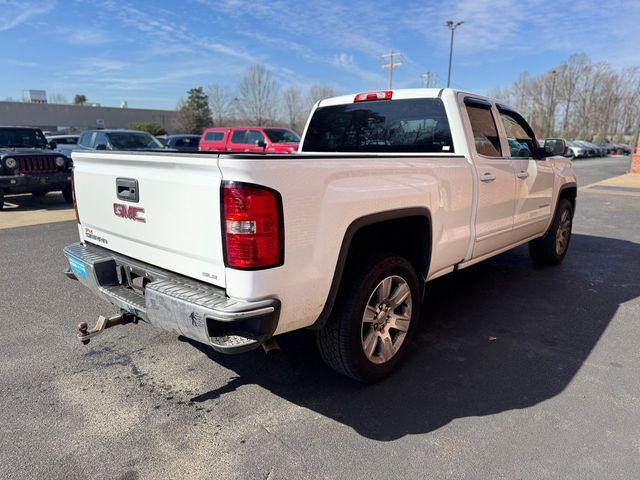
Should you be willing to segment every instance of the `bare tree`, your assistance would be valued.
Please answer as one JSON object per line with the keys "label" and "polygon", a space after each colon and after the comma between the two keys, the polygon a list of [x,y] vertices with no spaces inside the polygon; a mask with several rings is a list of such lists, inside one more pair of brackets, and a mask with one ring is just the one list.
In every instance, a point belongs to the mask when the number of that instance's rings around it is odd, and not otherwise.
{"label": "bare tree", "polygon": [[311,86],[308,91],[307,96],[307,101],[309,105],[310,109],[317,101],[335,96],[335,91],[330,87],[326,85],[317,84]]}
{"label": "bare tree", "polygon": [[207,92],[209,99],[209,103],[214,121],[217,126],[222,126],[229,121],[229,118],[232,113],[232,104],[234,96],[231,90],[227,87],[216,83],[207,87]]}
{"label": "bare tree", "polygon": [[592,63],[585,54],[574,54],[566,61],[549,72],[538,76],[521,75],[512,86],[495,92],[497,96],[513,104],[526,117],[537,132],[547,135],[559,134],[568,138],[579,138],[592,141],[631,141],[640,129],[640,68],[631,68],[616,72],[607,62]]}
{"label": "bare tree", "polygon": [[190,109],[188,108],[187,103],[184,99],[180,99],[177,104],[176,111],[174,118],[174,127],[181,132],[190,132],[195,130],[196,126],[196,122],[195,117]]}
{"label": "bare tree", "polygon": [[305,117],[307,109],[302,100],[302,94],[299,88],[295,86],[291,86],[284,91],[284,100],[285,118],[289,127],[297,132],[301,132],[304,127]]}
{"label": "bare tree", "polygon": [[278,101],[279,85],[268,70],[262,65],[257,64],[250,67],[245,73],[239,85],[239,108],[243,116],[247,120],[257,125],[265,125],[274,123],[278,109]]}

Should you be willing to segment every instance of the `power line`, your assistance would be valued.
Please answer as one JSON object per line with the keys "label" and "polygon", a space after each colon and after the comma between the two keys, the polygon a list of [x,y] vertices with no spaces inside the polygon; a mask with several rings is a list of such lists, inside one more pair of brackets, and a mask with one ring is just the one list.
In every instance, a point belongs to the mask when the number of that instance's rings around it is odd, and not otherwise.
{"label": "power line", "polygon": [[[382,59],[388,59],[388,62],[382,65],[382,68],[389,68],[389,89],[392,90],[393,73],[393,69],[398,67],[402,65],[403,58],[401,53],[396,51],[391,51],[390,53],[382,55]],[[396,57],[398,57],[398,61],[396,61]]]}

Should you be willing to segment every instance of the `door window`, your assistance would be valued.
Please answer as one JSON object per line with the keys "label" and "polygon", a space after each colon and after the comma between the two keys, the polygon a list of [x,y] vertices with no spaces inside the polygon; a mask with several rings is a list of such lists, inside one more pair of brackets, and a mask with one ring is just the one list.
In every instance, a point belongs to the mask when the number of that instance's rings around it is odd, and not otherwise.
{"label": "door window", "polygon": [[83,146],[88,147],[92,146],[91,145],[91,140],[93,133],[94,132],[83,132],[81,136],[78,143]]}
{"label": "door window", "polygon": [[505,129],[511,157],[526,158],[534,157],[536,151],[534,139],[530,128],[519,115],[514,114],[501,110],[500,115]]}
{"label": "door window", "polygon": [[243,144],[247,143],[245,140],[245,135],[246,137],[247,130],[235,130],[233,133],[231,140],[231,143],[238,144]]}
{"label": "door window", "polygon": [[255,146],[257,141],[265,141],[264,135],[259,131],[255,130],[248,130],[246,135],[246,139],[245,143]]}
{"label": "door window", "polygon": [[103,145],[108,146],[108,142],[107,138],[105,134],[101,132],[96,132],[95,140],[94,143],[94,147],[95,147],[99,145]]}
{"label": "door window", "polygon": [[471,105],[466,106],[471,126],[477,153],[489,157],[502,157],[500,141],[496,125],[490,107]]}

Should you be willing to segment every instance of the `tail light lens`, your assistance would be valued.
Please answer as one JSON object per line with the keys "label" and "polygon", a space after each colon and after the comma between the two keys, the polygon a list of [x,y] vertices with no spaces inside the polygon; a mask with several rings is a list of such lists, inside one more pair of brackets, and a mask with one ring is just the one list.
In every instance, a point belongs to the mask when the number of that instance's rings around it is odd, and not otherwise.
{"label": "tail light lens", "polygon": [[233,268],[242,269],[261,269],[279,266],[284,263],[284,229],[281,197],[279,193],[269,188],[250,184],[235,182],[224,182],[222,186],[222,226],[224,237],[225,266]]}
{"label": "tail light lens", "polygon": [[81,223],[79,217],[77,206],[75,187],[75,181],[74,170],[72,170],[71,173],[71,186],[73,205],[76,219],[78,224],[80,224]]}

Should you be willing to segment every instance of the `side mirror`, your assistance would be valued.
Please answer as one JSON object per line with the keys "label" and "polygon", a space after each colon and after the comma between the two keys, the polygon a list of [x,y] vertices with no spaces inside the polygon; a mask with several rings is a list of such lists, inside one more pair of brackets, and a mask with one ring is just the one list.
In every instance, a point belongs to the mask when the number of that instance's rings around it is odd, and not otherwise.
{"label": "side mirror", "polygon": [[548,156],[564,156],[568,148],[565,139],[545,139],[543,148]]}
{"label": "side mirror", "polygon": [[53,140],[52,140],[47,143],[47,148],[52,149],[50,150],[55,150],[57,147],[57,142]]}
{"label": "side mirror", "polygon": [[266,149],[266,142],[263,140],[256,140],[255,143],[256,147],[257,147],[261,148]]}
{"label": "side mirror", "polygon": [[95,150],[107,150],[107,145],[105,144],[98,144],[97,146],[96,144]]}

